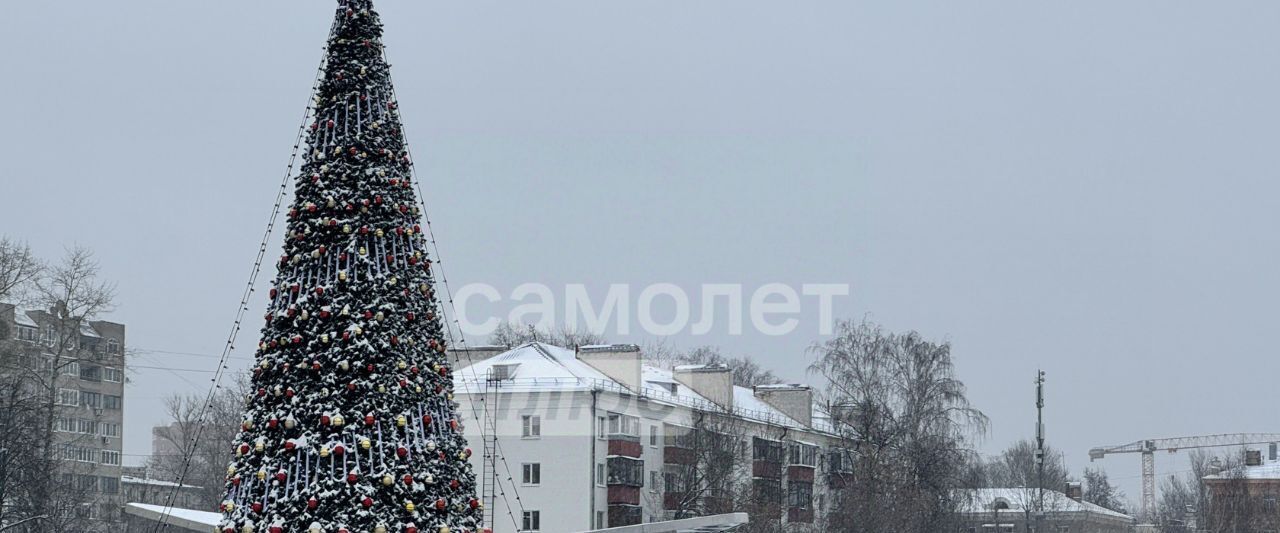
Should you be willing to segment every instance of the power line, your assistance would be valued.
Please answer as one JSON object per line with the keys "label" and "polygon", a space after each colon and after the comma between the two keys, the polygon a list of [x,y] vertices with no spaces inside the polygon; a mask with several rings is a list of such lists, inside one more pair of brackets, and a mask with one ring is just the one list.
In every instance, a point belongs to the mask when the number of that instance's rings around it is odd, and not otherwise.
{"label": "power line", "polygon": [[[191,466],[191,461],[206,423],[205,418],[217,389],[221,388],[220,381],[226,369],[226,363],[232,352],[259,275],[282,206],[304,136],[307,124],[313,110],[312,103],[323,78],[328,55],[328,43],[334,39],[337,31],[339,19],[335,17],[330,29],[322,55],[322,60],[317,72],[295,140],[292,153],[288,163],[247,283],[238,307],[231,331],[221,354],[219,365],[215,371],[204,403],[197,418],[196,434],[191,440],[189,448],[184,451],[184,458],[180,474],[164,505],[163,514],[168,514],[172,508],[178,492],[184,485]],[[153,529],[153,533],[159,533],[164,521],[157,521]]]}
{"label": "power line", "polygon": [[[450,345],[454,344],[453,330],[450,322],[458,324],[458,338],[468,361],[467,368],[471,370],[473,376],[478,380],[469,351],[466,347],[466,340],[456,317],[457,311],[443,266],[443,262],[435,236],[426,202],[426,198],[416,171],[416,165],[412,164],[416,159],[413,155],[406,128],[402,120],[401,127],[401,135],[404,140],[405,149],[410,159],[410,169],[417,195],[424,223],[427,229],[427,236],[436,260],[434,266],[440,274],[441,282],[446,292],[449,309],[454,317],[452,320],[442,320]],[[500,443],[495,435],[494,442],[496,455],[502,462],[517,505],[523,515],[525,511],[508,462],[502,453]],[[496,477],[498,493],[502,499],[508,515],[517,530],[523,529],[515,517],[500,480]],[[486,438],[484,425],[480,418],[474,401],[469,401],[473,417],[477,423],[482,440]],[[393,99],[399,101],[389,70],[388,83]],[[464,378],[462,387],[469,391],[468,383]],[[390,62],[384,46],[383,53],[385,61]]]}

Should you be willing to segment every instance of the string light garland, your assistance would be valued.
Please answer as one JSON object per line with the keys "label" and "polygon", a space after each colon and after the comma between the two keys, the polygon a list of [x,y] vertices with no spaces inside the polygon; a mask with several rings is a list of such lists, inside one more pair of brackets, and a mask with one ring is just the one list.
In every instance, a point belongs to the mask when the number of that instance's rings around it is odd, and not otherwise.
{"label": "string light garland", "polygon": [[[303,165],[295,180],[295,199],[288,210],[284,249],[270,294],[244,419],[231,449],[220,533],[383,531],[478,532],[484,505],[475,498],[475,479],[453,396],[452,368],[445,354],[453,333],[443,326],[433,285],[432,260],[419,222],[424,214],[413,189],[412,161],[404,141],[397,106],[382,48],[380,21],[369,0],[345,0],[340,3],[303,135],[306,139]],[[286,178],[210,393],[216,389],[233,346],[287,186]],[[184,462],[182,479],[190,465],[189,453]]]}

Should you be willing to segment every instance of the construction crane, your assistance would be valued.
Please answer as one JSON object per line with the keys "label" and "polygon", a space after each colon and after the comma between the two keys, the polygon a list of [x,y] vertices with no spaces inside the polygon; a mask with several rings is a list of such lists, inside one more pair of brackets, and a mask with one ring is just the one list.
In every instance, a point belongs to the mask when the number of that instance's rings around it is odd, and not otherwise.
{"label": "construction crane", "polygon": [[1280,433],[1236,433],[1212,435],[1141,440],[1128,444],[1093,448],[1089,451],[1090,461],[1101,459],[1110,454],[1127,453],[1142,453],[1142,519],[1150,519],[1155,507],[1155,474],[1154,453],[1158,450],[1164,450],[1170,453],[1185,449],[1192,449],[1267,444],[1280,442]]}

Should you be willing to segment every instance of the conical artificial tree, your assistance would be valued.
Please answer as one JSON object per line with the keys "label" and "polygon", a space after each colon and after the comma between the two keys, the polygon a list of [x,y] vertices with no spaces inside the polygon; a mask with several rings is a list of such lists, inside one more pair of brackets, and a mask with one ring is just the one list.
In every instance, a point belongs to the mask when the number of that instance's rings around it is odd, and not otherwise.
{"label": "conical artificial tree", "polygon": [[248,398],[241,431],[233,445],[220,531],[224,533],[411,533],[474,532],[480,528],[482,513],[453,391],[442,322],[404,138],[383,50],[381,22],[370,0],[340,0],[318,91],[305,154],[288,217],[286,240],[273,286],[253,372],[254,395]]}

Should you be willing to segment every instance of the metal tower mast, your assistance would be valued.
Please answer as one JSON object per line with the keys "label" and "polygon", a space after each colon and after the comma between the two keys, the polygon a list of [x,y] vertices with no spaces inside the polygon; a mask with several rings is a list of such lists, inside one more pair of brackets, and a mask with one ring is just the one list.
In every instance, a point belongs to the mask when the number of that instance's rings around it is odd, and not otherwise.
{"label": "metal tower mast", "polygon": [[484,460],[483,465],[484,471],[481,477],[481,500],[484,505],[483,514],[484,523],[488,528],[493,528],[496,514],[496,494],[498,486],[498,474],[496,466],[497,456],[497,420],[499,412],[499,398],[498,391],[501,381],[493,376],[493,369],[486,371],[485,389],[482,399],[484,406],[483,453]]}

